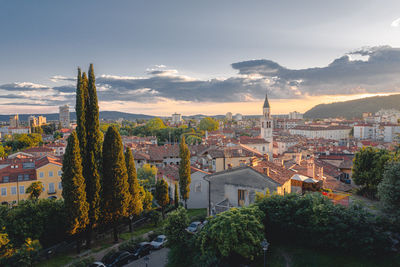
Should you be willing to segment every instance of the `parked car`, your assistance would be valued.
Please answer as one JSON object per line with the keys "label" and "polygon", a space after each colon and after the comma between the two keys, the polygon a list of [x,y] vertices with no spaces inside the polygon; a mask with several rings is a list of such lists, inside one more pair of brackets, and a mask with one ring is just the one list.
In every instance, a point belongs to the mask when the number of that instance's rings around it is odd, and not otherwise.
{"label": "parked car", "polygon": [[165,235],[160,235],[150,243],[153,249],[161,249],[165,245],[167,240]]}
{"label": "parked car", "polygon": [[94,262],[87,267],[106,267],[106,265],[101,262]]}
{"label": "parked car", "polygon": [[142,257],[151,253],[152,245],[148,242],[143,242],[138,245],[138,246],[132,254],[134,258],[134,259],[138,259]]}
{"label": "parked car", "polygon": [[195,233],[196,232],[200,229],[201,223],[202,222],[196,221],[194,222],[192,222],[186,230],[191,233]]}
{"label": "parked car", "polygon": [[126,251],[119,251],[110,255],[106,255],[102,260],[102,264],[103,263],[108,267],[121,267],[129,263],[135,259],[134,255]]}

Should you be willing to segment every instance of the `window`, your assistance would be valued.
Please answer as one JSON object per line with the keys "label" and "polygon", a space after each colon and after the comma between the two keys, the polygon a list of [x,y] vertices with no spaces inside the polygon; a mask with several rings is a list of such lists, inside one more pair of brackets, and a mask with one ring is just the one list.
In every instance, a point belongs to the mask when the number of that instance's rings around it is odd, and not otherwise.
{"label": "window", "polygon": [[49,192],[47,193],[55,193],[55,187],[54,183],[49,183]]}
{"label": "window", "polygon": [[17,189],[14,185],[14,187],[11,187],[11,193],[12,195],[16,195],[17,193]]}
{"label": "window", "polygon": [[6,196],[7,194],[7,188],[1,188],[1,196]]}
{"label": "window", "polygon": [[59,182],[58,185],[58,189],[61,190],[62,190],[62,182]]}
{"label": "window", "polygon": [[25,194],[25,190],[24,186],[20,186],[19,189],[19,193],[21,194]]}
{"label": "window", "polygon": [[239,188],[238,193],[238,206],[244,206],[245,200],[245,190],[240,190]]}
{"label": "window", "polygon": [[49,171],[49,177],[53,177],[53,171]]}
{"label": "window", "polygon": [[3,176],[3,183],[8,183],[9,181],[9,176]]}
{"label": "window", "polygon": [[202,188],[201,187],[201,181],[200,181],[196,183],[195,188],[195,192],[201,192]]}
{"label": "window", "polygon": [[24,179],[25,181],[29,180],[29,174],[24,174]]}
{"label": "window", "polygon": [[61,177],[62,175],[62,171],[60,169],[58,172],[58,176]]}
{"label": "window", "polygon": [[39,175],[40,178],[43,178],[44,177],[44,173],[42,172],[40,172]]}
{"label": "window", "polygon": [[20,174],[18,176],[18,181],[23,181],[23,176],[24,175]]}

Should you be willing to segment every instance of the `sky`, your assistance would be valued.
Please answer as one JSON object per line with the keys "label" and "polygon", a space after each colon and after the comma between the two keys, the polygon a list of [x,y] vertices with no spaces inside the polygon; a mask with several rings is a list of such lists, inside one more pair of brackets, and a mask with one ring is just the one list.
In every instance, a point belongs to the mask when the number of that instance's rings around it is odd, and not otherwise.
{"label": "sky", "polygon": [[318,104],[354,99],[368,96],[400,93],[400,1],[340,1],[238,1],[232,0],[170,1],[105,1],[101,0],[69,1],[14,1],[0,0],[0,114],[57,112],[59,105],[69,104],[73,112],[75,100],[75,79],[78,65],[85,71],[92,62],[95,68],[100,109],[165,116],[175,112],[185,114],[224,114],[228,112],[246,114],[260,114],[264,96],[268,92],[273,114],[281,114],[296,110],[303,112]]}

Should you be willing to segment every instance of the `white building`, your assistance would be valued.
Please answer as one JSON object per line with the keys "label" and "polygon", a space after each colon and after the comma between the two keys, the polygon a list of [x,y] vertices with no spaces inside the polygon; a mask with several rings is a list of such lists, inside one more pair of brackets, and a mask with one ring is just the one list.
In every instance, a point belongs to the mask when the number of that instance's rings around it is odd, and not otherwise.
{"label": "white building", "polygon": [[189,209],[208,208],[209,203],[208,198],[209,189],[208,187],[208,183],[209,182],[204,179],[205,176],[211,174],[209,173],[193,167],[191,167],[191,176],[190,191],[189,198],[187,201],[187,205]]}
{"label": "white building", "polygon": [[70,118],[69,107],[68,105],[64,105],[59,107],[59,119],[62,128],[70,128]]}
{"label": "white building", "polygon": [[324,125],[320,125],[318,126],[296,126],[295,128],[289,129],[289,133],[293,135],[298,135],[306,137],[311,139],[320,138],[338,140],[344,139],[348,138],[352,128],[348,126],[340,126]]}
{"label": "white building", "polygon": [[233,114],[231,112],[227,112],[225,117],[226,117],[227,120],[232,120],[232,118]]}
{"label": "white building", "polygon": [[374,124],[362,124],[354,125],[354,138],[361,140],[372,140],[377,141],[392,142],[397,139],[400,132],[400,125],[396,124],[382,123],[376,123]]}
{"label": "white building", "polygon": [[239,113],[237,113],[234,118],[236,121],[242,121],[243,119],[243,115]]}
{"label": "white building", "polygon": [[289,119],[292,120],[303,119],[303,114],[296,111],[292,112],[290,112],[289,115]]}
{"label": "white building", "polygon": [[178,125],[176,124],[180,124],[182,121],[182,119],[181,114],[175,113],[173,114],[172,115],[172,123]]}
{"label": "white building", "polygon": [[270,160],[272,160],[273,152],[273,120],[271,114],[270,107],[268,99],[267,94],[266,95],[263,107],[263,115],[261,119],[261,125],[260,132],[261,130],[260,136],[268,142],[268,147],[266,155],[267,153],[268,155]]}

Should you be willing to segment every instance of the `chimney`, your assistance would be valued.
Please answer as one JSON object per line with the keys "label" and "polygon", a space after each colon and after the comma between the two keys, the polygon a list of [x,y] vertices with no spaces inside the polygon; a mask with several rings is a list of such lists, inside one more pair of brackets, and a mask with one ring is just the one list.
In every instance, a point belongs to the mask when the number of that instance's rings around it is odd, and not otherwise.
{"label": "chimney", "polygon": [[315,178],[315,169],[314,158],[309,158],[311,159],[307,160],[307,176],[312,177],[310,178]]}
{"label": "chimney", "polygon": [[300,165],[302,158],[302,154],[300,153],[296,153],[296,164],[299,165]]}
{"label": "chimney", "polygon": [[269,176],[270,172],[269,174],[269,167],[263,167],[263,173],[268,176]]}

